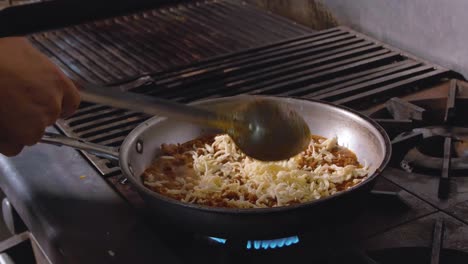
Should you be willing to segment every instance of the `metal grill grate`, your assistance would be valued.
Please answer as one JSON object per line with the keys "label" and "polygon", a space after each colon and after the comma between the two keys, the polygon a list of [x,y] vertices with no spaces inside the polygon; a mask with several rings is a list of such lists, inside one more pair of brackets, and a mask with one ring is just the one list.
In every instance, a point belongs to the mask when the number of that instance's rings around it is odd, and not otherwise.
{"label": "metal grill grate", "polygon": [[386,93],[402,92],[403,88],[447,74],[448,70],[415,58],[344,27],[338,27],[255,49],[222,57],[176,71],[152,76],[154,85],[139,88],[134,91],[183,102],[187,102],[203,98],[233,95],[241,93],[258,94],[272,94],[286,96],[297,96],[320,99],[353,106],[357,101],[361,106],[366,99],[383,99]]}
{"label": "metal grill grate", "polygon": [[78,80],[101,84],[121,82],[149,73],[170,69],[211,57],[313,32],[312,30],[259,10],[251,6],[232,1],[215,1],[209,0],[186,3],[165,8],[151,10],[131,15],[104,20],[31,35],[30,40],[69,74]]}
{"label": "metal grill grate", "polygon": [[[416,85],[451,75],[450,71],[410,56],[344,27],[338,27],[254,48],[209,59],[174,70],[141,77],[133,81],[120,85],[120,89],[159,97],[181,102],[189,102],[200,99],[234,95],[243,93],[254,94],[269,94],[287,96],[297,96],[305,98],[316,98],[348,105],[356,108],[363,107],[365,102],[373,103],[404,93],[406,88],[412,88]],[[83,104],[74,116],[58,123],[60,127],[67,135],[83,138],[92,142],[112,146],[120,146],[125,137],[134,127],[148,118],[143,114],[91,104]],[[87,154],[103,175],[114,175],[119,173],[119,169],[106,161]]]}

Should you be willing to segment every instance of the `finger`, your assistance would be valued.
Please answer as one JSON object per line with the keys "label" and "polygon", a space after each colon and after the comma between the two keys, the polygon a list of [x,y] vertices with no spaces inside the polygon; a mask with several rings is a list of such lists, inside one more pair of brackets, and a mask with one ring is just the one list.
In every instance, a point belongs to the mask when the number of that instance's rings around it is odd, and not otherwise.
{"label": "finger", "polygon": [[31,146],[39,142],[43,135],[45,131],[46,126],[46,116],[42,115],[35,118],[25,118],[27,125],[21,125],[24,129],[17,129],[9,130],[5,131],[6,138],[10,140],[6,142],[10,142],[14,141],[17,144],[25,145],[27,146]]}
{"label": "finger", "polygon": [[0,153],[6,156],[11,157],[18,155],[22,151],[23,147],[22,145],[6,142],[0,142]]}
{"label": "finger", "polygon": [[38,143],[42,138],[45,132],[45,128],[39,128],[38,126],[38,128],[28,134],[23,141],[25,146],[32,146]]}
{"label": "finger", "polygon": [[72,81],[65,76],[63,74],[63,78],[64,84],[63,89],[62,108],[61,117],[68,117],[72,115],[77,109],[79,106],[81,98],[77,88]]}
{"label": "finger", "polygon": [[57,120],[60,116],[62,111],[62,96],[55,95],[57,96],[51,96],[47,105],[41,105],[38,111],[35,111],[35,113],[40,113],[41,110],[44,114],[45,115],[42,115],[43,120],[42,124],[46,126],[53,125]]}

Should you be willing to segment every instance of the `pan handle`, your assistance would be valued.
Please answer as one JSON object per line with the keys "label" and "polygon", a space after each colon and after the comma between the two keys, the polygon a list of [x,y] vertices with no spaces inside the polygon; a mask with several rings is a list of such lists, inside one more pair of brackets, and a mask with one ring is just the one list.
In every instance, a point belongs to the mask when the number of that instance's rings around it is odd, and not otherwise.
{"label": "pan handle", "polygon": [[79,139],[65,136],[55,133],[45,132],[40,142],[53,145],[62,146],[67,146],[71,147],[75,149],[82,150],[94,155],[104,158],[114,160],[119,160],[119,153],[117,148],[115,148],[104,146]]}

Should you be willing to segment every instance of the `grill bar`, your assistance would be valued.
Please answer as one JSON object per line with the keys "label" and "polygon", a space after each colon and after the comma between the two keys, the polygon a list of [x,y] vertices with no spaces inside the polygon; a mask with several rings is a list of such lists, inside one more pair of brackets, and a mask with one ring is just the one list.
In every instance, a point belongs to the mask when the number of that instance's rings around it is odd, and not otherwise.
{"label": "grill bar", "polygon": [[[396,57],[399,54],[393,52],[388,53],[384,50],[380,50],[369,53],[343,60],[339,57],[338,61],[305,71],[303,75],[289,76],[289,78],[280,80],[290,82],[286,85],[288,86],[275,84],[272,82],[263,83],[263,88],[254,90],[253,93],[258,94],[267,93],[271,94],[273,90],[281,91],[289,88],[294,89],[308,83],[325,80],[333,74],[337,74],[351,70],[365,63],[376,62],[374,61]],[[355,52],[359,53],[373,49],[373,47],[369,47],[356,50]],[[343,56],[352,55],[357,55],[355,54],[349,53]]]}
{"label": "grill bar", "polygon": [[[191,82],[184,81],[187,85],[178,85],[177,89],[178,93],[184,93],[186,89],[199,89],[198,85],[203,86],[200,96],[204,96],[208,93],[212,93],[215,89],[220,93],[222,89],[238,91],[235,88],[242,87],[243,91],[252,90],[256,87],[249,86],[249,84],[260,86],[262,80],[266,82],[275,82],[275,77],[287,78],[291,79],[299,75],[308,74],[303,70],[310,72],[314,71],[313,66],[318,65],[326,67],[326,62],[333,63],[336,58],[343,57],[362,52],[364,50],[369,50],[377,47],[375,46],[365,46],[369,43],[359,43],[350,46],[322,53],[314,54],[314,51],[321,49],[311,49],[311,54],[305,58],[301,56],[295,61],[293,54],[290,61],[287,56],[281,56],[276,59],[268,59],[253,63],[246,67],[241,67],[227,71],[218,71],[219,74],[210,75],[203,78],[193,78]],[[166,85],[167,90],[158,90],[158,95],[168,92],[173,86],[182,83],[180,81]],[[205,84],[210,84],[209,87]]]}
{"label": "grill bar", "polygon": [[114,134],[113,135],[99,141],[96,141],[96,144],[97,143],[108,146],[117,147],[121,145],[125,138],[128,133],[132,131],[131,130],[127,130],[125,131],[119,131]]}
{"label": "grill bar", "polygon": [[[87,32],[84,34],[90,34],[92,38],[96,39],[96,42],[102,43],[106,46],[110,47],[118,54],[124,57],[128,60],[133,60],[132,64],[135,63],[139,64],[145,69],[150,69],[162,67],[158,62],[153,60],[151,56],[145,57],[141,57],[138,52],[130,43],[124,42],[124,40],[119,37],[113,38],[112,35],[102,34],[100,29],[94,25],[82,25],[84,26],[75,28],[81,32]],[[86,75],[82,78],[86,80]]]}
{"label": "grill bar", "polygon": [[[390,74],[397,74],[400,72],[421,65],[417,62],[410,62],[405,61],[401,62],[379,67],[370,69],[370,70],[359,72],[355,74],[344,76],[347,78],[342,78],[329,80],[318,84],[314,87],[309,86],[295,91],[294,95],[298,95],[300,92],[304,92],[308,91],[307,97],[311,98],[320,96],[324,94],[355,85],[359,85],[367,81],[371,81],[377,78],[381,78]],[[321,89],[315,92],[312,92],[316,86],[321,88],[331,83],[336,84],[327,88]]]}
{"label": "grill bar", "polygon": [[383,96],[392,92],[397,93],[399,89],[400,91],[405,88],[412,85],[417,85],[421,81],[428,81],[434,78],[439,78],[445,73],[447,73],[447,71],[443,69],[438,69],[433,71],[432,71],[407,79],[368,91],[358,94],[341,99],[334,101],[335,103],[340,104],[350,105],[354,103],[358,103],[359,100],[363,99],[367,99],[371,97],[376,95]]}
{"label": "grill bar", "polygon": [[84,45],[94,50],[101,56],[107,58],[114,63],[119,62],[121,63],[122,67],[133,70],[136,74],[140,74],[145,71],[143,67],[135,60],[129,59],[130,53],[129,56],[125,56],[119,52],[116,48],[109,45],[102,41],[94,41],[95,36],[90,32],[79,27],[74,27],[63,29],[71,35],[79,40]]}
{"label": "grill bar", "polygon": [[353,86],[348,87],[335,91],[324,94],[316,97],[318,99],[323,99],[334,100],[341,96],[342,97],[358,94],[365,88],[369,86],[379,86],[384,84],[393,79],[398,78],[403,78],[408,75],[411,76],[423,72],[425,72],[431,69],[431,66],[421,66],[414,69],[407,70],[399,73],[393,74],[367,82],[363,83]]}
{"label": "grill bar", "polygon": [[[270,71],[263,71],[252,76],[250,74],[245,78],[242,76],[237,77],[238,81],[231,82],[225,84],[225,92],[217,83],[217,91],[226,93],[226,95],[241,92],[245,92],[257,90],[258,94],[260,88],[268,86],[269,87],[274,84],[278,85],[283,82],[289,82],[298,78],[315,73],[314,77],[321,75],[320,71],[331,69],[354,62],[363,60],[375,56],[381,55],[388,52],[384,50],[376,51],[371,53],[367,53],[360,56],[352,56],[354,55],[358,55],[363,52],[372,50],[376,48],[376,46],[368,46],[348,51],[342,52],[326,57],[319,55],[311,56],[312,61],[307,61],[294,66],[287,62],[287,66],[291,65],[291,67],[284,68],[278,65],[274,66]],[[396,56],[397,54],[393,52],[392,56]],[[232,81],[234,79],[228,79]]]}
{"label": "grill bar", "polygon": [[124,120],[118,120],[109,124],[104,125],[95,127],[91,130],[87,130],[86,133],[82,133],[81,137],[85,137],[89,140],[98,142],[99,139],[105,136],[107,136],[113,133],[113,131],[124,130],[128,127],[129,128],[131,129],[145,120],[146,118],[140,116],[136,116],[132,118],[127,118]]}
{"label": "grill bar", "polygon": [[235,70],[242,66],[250,66],[250,63],[256,63],[254,62],[264,63],[264,60],[283,61],[285,56],[291,59],[298,55],[304,55],[311,54],[315,52],[360,41],[361,40],[349,40],[352,36],[338,32],[332,32],[329,34],[310,35],[310,38],[295,41],[289,42],[260,51],[256,51],[231,58],[222,58],[218,61],[204,65],[191,69],[176,72],[168,75],[158,74],[155,79],[157,84],[165,84],[169,82],[173,82],[178,80],[182,77],[189,81],[199,78],[201,73],[205,76],[215,73],[221,70],[224,72],[230,72]]}
{"label": "grill bar", "polygon": [[[117,40],[122,43],[126,42],[127,46],[131,48],[133,54],[137,54],[141,58],[145,58],[144,54],[151,55],[146,57],[147,60],[150,60],[155,63],[161,68],[168,64],[170,65],[178,63],[187,64],[191,60],[187,57],[192,57],[192,55],[187,55],[182,48],[176,52],[174,50],[174,44],[167,40],[167,31],[158,31],[162,38],[157,40],[152,39],[148,32],[142,31],[142,30],[137,23],[130,23],[129,19],[122,18],[115,21],[122,27],[122,31],[111,31],[110,35],[112,40]],[[136,41],[127,41],[130,39],[134,39]]]}
{"label": "grill bar", "polygon": [[312,33],[293,38],[286,39],[282,41],[270,44],[243,50],[239,52],[235,52],[213,57],[208,59],[193,63],[186,67],[185,66],[179,67],[175,67],[171,70],[161,71],[154,75],[155,80],[166,79],[171,77],[190,76],[201,73],[200,71],[209,73],[207,72],[214,69],[211,67],[228,67],[222,64],[228,63],[255,56],[276,51],[282,49],[286,49],[312,41],[324,40],[329,37],[347,34],[346,32],[341,31],[337,28],[333,28],[326,30]]}
{"label": "grill bar", "polygon": [[89,105],[91,106],[82,107],[76,111],[76,112],[73,116],[69,118],[69,121],[73,119],[73,118],[77,118],[82,116],[85,115],[90,114],[94,112],[109,109],[109,107],[108,106],[96,105]]}
{"label": "grill bar", "polygon": [[95,111],[95,112],[80,116],[79,118],[75,118],[73,117],[68,120],[70,125],[72,126],[76,126],[90,122],[99,119],[103,120],[107,117],[112,116],[120,116],[125,110],[110,108],[108,108],[101,111]]}
{"label": "grill bar", "polygon": [[[332,78],[348,71],[359,69],[362,65],[367,65],[384,60],[396,57],[399,54],[393,53],[384,54],[387,52],[382,50],[371,53],[344,60],[340,60],[314,68],[309,71],[310,75],[300,76],[289,76],[289,78],[281,80],[284,82],[277,82],[276,84],[264,83],[263,86],[267,88],[253,90],[251,93],[258,94],[263,93],[267,93],[271,94],[284,92],[284,90],[294,93],[299,88],[306,84],[324,80],[328,77]],[[297,82],[301,82],[295,88],[285,89],[291,87],[285,87],[282,85],[289,84],[290,80],[295,80]],[[282,88],[284,89],[277,89]]]}
{"label": "grill bar", "polygon": [[250,40],[255,39],[258,35],[256,34],[261,34],[270,38],[275,37],[275,33],[271,31],[265,31],[260,28],[258,23],[254,23],[250,20],[248,16],[242,16],[250,26],[250,28],[245,28],[238,24],[239,20],[235,18],[236,14],[224,15],[218,7],[216,11],[209,7],[211,6],[202,5],[186,5],[193,10],[197,10],[197,13],[203,17],[207,18],[215,23],[224,25],[233,28],[237,32],[241,32],[244,36]]}
{"label": "grill bar", "polygon": [[67,74],[68,73],[67,68],[70,67],[74,70],[72,76],[81,78],[83,76],[87,76],[87,79],[91,82],[95,82],[99,83],[104,80],[98,76],[88,68],[89,66],[80,67],[80,68],[73,66],[76,63],[82,63],[72,58],[64,51],[58,47],[54,44],[49,41],[51,40],[41,37],[37,36],[30,39],[33,44],[37,47],[51,55],[54,62],[60,62],[59,66],[61,66]]}
{"label": "grill bar", "polygon": [[126,75],[135,75],[139,74],[139,69],[133,65],[129,64],[122,60],[118,53],[116,53],[116,56],[113,53],[112,56],[106,56],[107,49],[103,48],[103,46],[99,45],[95,42],[89,40],[86,36],[80,34],[75,30],[67,29],[57,34],[63,41],[68,42],[73,45],[73,47],[79,50],[86,50],[90,52],[88,53],[95,62],[99,64],[100,67],[105,69],[107,65],[111,64],[115,64],[118,68],[115,69],[115,74],[113,75],[114,79],[123,74]]}
{"label": "grill bar", "polygon": [[[174,20],[172,30],[173,34],[169,35],[175,37],[179,39],[187,38],[187,41],[182,41],[181,44],[186,44],[185,48],[189,50],[192,46],[196,52],[196,53],[201,55],[201,57],[206,57],[210,56],[211,49],[218,53],[225,53],[232,49],[235,49],[235,45],[231,44],[227,45],[211,41],[210,39],[202,35],[197,35],[198,39],[191,35],[192,31],[186,27],[186,22]],[[143,26],[149,27],[153,23],[158,23],[158,21],[163,21],[167,23],[172,23],[171,19],[166,16],[161,14],[158,12],[152,12],[152,16],[143,16],[147,19],[140,19]],[[209,46],[210,48],[209,50],[202,47],[206,47]],[[200,57],[199,55],[195,57]],[[177,40],[174,41],[177,43]]]}
{"label": "grill bar", "polygon": [[98,122],[91,122],[80,125],[74,126],[73,132],[77,134],[78,136],[83,137],[88,137],[95,133],[96,133],[102,130],[106,130],[113,126],[117,126],[123,123],[131,122],[132,123],[138,120],[143,122],[147,117],[139,113],[125,113],[127,114],[114,118],[103,119]]}
{"label": "grill bar", "polygon": [[252,39],[247,36],[243,34],[239,34],[236,36],[231,36],[227,33],[213,25],[213,23],[218,21],[211,21],[201,14],[197,12],[194,13],[192,9],[190,9],[183,7],[179,10],[182,14],[187,16],[187,20],[188,24],[193,24],[187,29],[191,30],[195,30],[197,29],[212,32],[211,35],[223,37],[224,41],[222,41],[223,45],[228,45],[234,47],[236,47],[232,45],[244,45],[246,44],[251,45],[254,43]]}
{"label": "grill bar", "polygon": [[[84,24],[47,32],[37,33],[30,36],[33,43],[48,51],[57,60],[61,62],[65,72],[72,72],[83,81],[99,84],[116,83],[135,78],[144,74],[170,69],[220,55],[282,40],[286,38],[296,37],[313,31],[284,19],[279,19],[274,15],[259,11],[252,6],[232,1],[197,1],[157,10],[150,10],[129,15]],[[258,16],[253,18],[254,13]]]}

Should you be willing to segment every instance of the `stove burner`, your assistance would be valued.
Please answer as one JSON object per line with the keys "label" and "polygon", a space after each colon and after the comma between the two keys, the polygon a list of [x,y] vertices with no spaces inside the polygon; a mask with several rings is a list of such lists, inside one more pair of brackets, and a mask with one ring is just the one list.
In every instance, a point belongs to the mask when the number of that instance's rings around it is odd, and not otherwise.
{"label": "stove burner", "polygon": [[[290,237],[268,240],[247,240],[245,243],[245,248],[248,250],[262,250],[277,249],[291,246],[300,242],[300,240],[298,236],[290,236]],[[208,238],[208,239],[219,244],[227,244],[228,240],[223,238],[211,237]]]}
{"label": "stove burner", "polygon": [[445,141],[450,139],[450,157],[451,155],[450,169],[455,170],[468,170],[468,128],[452,126],[435,126],[431,127],[419,128],[413,129],[408,135],[407,133],[401,134],[394,139],[394,143],[400,140],[404,137],[422,135],[422,140],[417,146],[410,149],[406,154],[400,164],[401,167],[408,172],[412,172],[415,167],[437,170],[443,168],[445,148]]}
{"label": "stove burner", "polygon": [[370,116],[374,118],[386,129],[389,136],[393,138],[392,143],[393,150],[391,164],[408,172],[419,172],[438,175],[440,179],[439,184],[439,198],[447,198],[449,191],[449,177],[464,173],[468,170],[468,123],[465,117],[468,113],[468,97],[456,80],[452,80],[447,98],[436,98],[419,100],[407,102],[394,97],[385,104],[385,108],[374,113]]}

